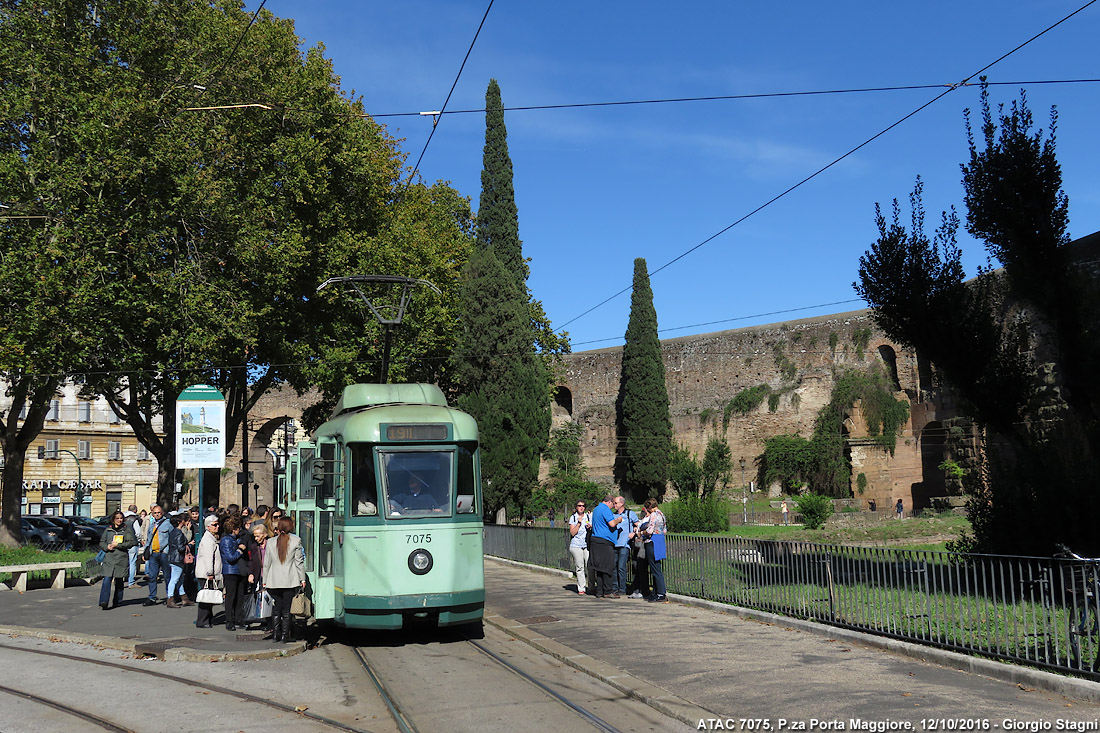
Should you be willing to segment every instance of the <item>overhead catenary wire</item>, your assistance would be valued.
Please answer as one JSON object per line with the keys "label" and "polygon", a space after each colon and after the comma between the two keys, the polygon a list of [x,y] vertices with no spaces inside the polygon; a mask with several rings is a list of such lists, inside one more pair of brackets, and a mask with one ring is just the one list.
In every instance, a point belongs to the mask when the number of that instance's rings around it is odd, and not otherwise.
{"label": "overhead catenary wire", "polygon": [[[981,68],[965,77],[901,118],[805,177],[725,227],[686,250],[649,273],[651,278],[704,246],[838,164],[962,86],[968,85],[973,78],[979,76],[1003,60],[1083,11],[1099,0],[1089,0],[1088,2]],[[591,313],[632,289],[630,285],[613,294],[559,326],[556,330],[560,332],[568,325]]]}
{"label": "overhead catenary wire", "polygon": [[409,184],[413,181],[435,133],[438,125],[439,116],[443,115],[448,105],[478,38],[495,0],[489,0],[488,4],[480,23],[457,73],[455,79],[443,105],[439,110],[423,148],[408,178]]}

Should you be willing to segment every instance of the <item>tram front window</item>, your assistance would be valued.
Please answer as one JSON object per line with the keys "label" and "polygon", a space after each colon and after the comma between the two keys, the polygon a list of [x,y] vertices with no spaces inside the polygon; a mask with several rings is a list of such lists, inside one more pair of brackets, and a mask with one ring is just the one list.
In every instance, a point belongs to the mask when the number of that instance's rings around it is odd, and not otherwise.
{"label": "tram front window", "polygon": [[388,513],[391,518],[447,515],[451,514],[452,498],[452,469],[453,453],[449,451],[395,451],[391,452],[380,452],[385,484]]}

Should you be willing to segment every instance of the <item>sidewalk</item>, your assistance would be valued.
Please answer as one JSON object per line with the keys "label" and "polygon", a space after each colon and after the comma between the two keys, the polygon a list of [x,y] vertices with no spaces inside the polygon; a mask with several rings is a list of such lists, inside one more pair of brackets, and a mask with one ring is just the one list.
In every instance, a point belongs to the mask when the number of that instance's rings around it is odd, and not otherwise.
{"label": "sidewalk", "polygon": [[[142,606],[149,592],[143,584],[125,590],[123,604],[104,612],[98,605],[100,584],[88,585],[84,580],[68,580],[64,589],[52,589],[39,583],[23,594],[10,590],[0,592],[0,635],[34,636],[78,643],[87,643],[138,654],[151,654],[166,660],[201,661],[226,661],[280,657],[301,653],[305,648],[304,642],[277,644],[262,639],[263,632],[239,630],[235,633],[226,631],[223,625],[200,629],[195,626],[196,610],[194,606],[176,609],[167,608],[163,602],[164,582],[158,588],[161,602],[154,606]],[[221,606],[214,610],[220,614]]]}
{"label": "sidewalk", "polygon": [[[607,669],[617,669],[669,692],[685,704],[697,706],[721,718],[802,721],[840,721],[851,731],[850,721],[911,721],[917,731],[928,718],[961,718],[990,721],[990,729],[1002,728],[1004,721],[1080,721],[1092,724],[1100,719],[1100,684],[940,651],[825,626],[762,614],[757,619],[742,617],[707,602],[655,604],[629,599],[603,599],[575,595],[570,574],[486,558],[487,620],[544,646],[543,650],[569,662],[569,649],[591,657]],[[912,658],[915,653],[939,663]],[[880,647],[892,646],[898,653]]]}

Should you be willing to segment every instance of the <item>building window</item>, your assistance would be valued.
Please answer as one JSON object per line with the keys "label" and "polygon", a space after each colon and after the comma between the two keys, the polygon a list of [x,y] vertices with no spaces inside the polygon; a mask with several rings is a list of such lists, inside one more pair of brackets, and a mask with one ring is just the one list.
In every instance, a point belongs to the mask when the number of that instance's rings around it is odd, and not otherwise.
{"label": "building window", "polygon": [[108,408],[110,412],[110,420],[109,420],[111,424],[121,424],[121,418],[117,411],[112,407],[109,406]]}
{"label": "building window", "polygon": [[91,447],[90,441],[82,440],[78,440],[78,459],[90,459]]}
{"label": "building window", "polygon": [[121,443],[118,441],[108,441],[108,460],[121,460]]}
{"label": "building window", "polygon": [[143,444],[139,442],[137,446],[137,460],[149,460],[149,456],[150,457],[148,448]]}
{"label": "building window", "polygon": [[21,408],[19,415],[19,419],[22,420],[26,419],[27,411],[27,405],[25,401]]}
{"label": "building window", "polygon": [[59,440],[55,439],[53,440],[46,440],[44,446],[39,446],[38,451],[38,458],[53,460],[58,458]]}
{"label": "building window", "polygon": [[83,423],[91,422],[91,402],[87,401],[81,401],[79,404],[79,421]]}
{"label": "building window", "polygon": [[116,511],[121,509],[122,501],[122,491],[106,491],[106,513],[109,515]]}
{"label": "building window", "polygon": [[59,421],[59,415],[60,401],[55,399],[50,401],[49,409],[46,418],[49,421]]}
{"label": "building window", "polygon": [[41,515],[41,504],[37,503],[29,503],[27,506],[27,515]]}

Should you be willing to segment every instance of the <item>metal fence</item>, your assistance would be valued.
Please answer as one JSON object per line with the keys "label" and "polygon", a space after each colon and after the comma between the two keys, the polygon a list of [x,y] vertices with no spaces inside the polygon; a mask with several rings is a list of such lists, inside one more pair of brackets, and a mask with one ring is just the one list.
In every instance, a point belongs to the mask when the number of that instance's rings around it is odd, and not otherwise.
{"label": "metal fence", "polygon": [[[670,534],[663,567],[669,592],[806,619],[963,652],[1058,670],[1100,680],[1100,560],[975,555],[941,552],[824,545],[810,543]],[[567,530],[485,525],[485,554],[556,568],[571,569]]]}

